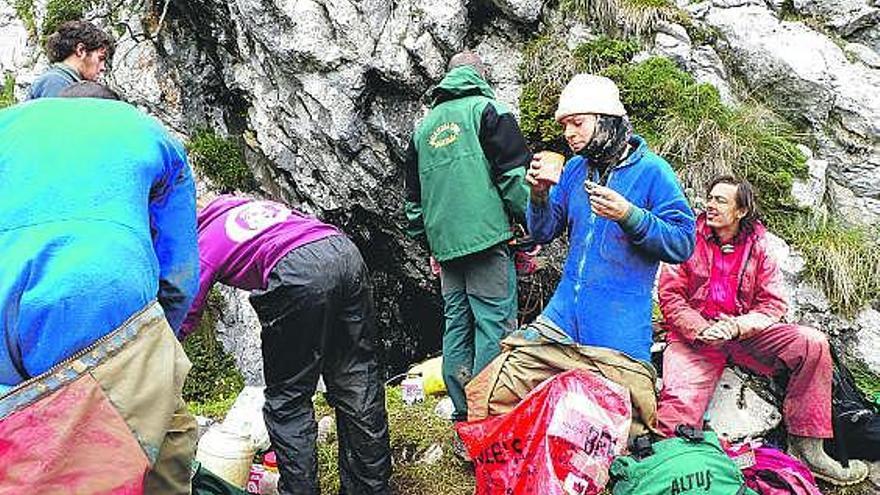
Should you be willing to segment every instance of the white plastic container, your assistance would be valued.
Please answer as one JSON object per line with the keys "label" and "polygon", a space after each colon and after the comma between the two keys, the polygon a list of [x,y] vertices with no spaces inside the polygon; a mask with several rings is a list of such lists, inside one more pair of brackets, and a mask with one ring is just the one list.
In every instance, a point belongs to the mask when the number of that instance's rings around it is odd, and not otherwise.
{"label": "white plastic container", "polygon": [[423,385],[423,380],[421,374],[408,374],[406,378],[401,383],[402,398],[405,404],[410,405],[415,403],[424,401],[425,397]]}
{"label": "white plastic container", "polygon": [[255,449],[253,443],[249,437],[240,435],[227,429],[221,425],[210,429],[200,439],[196,455],[196,459],[207,469],[231,484],[244,489],[248,480]]}

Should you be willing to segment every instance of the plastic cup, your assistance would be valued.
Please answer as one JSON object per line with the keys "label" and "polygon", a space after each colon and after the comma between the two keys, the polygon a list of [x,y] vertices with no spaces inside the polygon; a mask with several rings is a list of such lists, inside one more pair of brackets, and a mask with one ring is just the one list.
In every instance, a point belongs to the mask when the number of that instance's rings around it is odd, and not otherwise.
{"label": "plastic cup", "polygon": [[565,162],[565,157],[561,154],[550,151],[544,151],[537,154],[541,167],[538,171],[536,178],[551,185],[558,184],[562,173]]}

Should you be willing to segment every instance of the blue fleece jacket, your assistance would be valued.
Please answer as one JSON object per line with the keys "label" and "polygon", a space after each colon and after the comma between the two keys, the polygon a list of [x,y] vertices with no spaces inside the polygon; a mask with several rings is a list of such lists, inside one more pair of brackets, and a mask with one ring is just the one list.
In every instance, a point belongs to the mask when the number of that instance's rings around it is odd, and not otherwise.
{"label": "blue fleece jacket", "polygon": [[[680,263],[688,259],[694,248],[695,217],[684,196],[675,174],[667,162],[649,150],[644,140],[634,135],[630,143],[636,148],[625,161],[610,172],[607,186],[621,194],[635,206],[627,220],[619,223],[597,216],[592,212],[584,185],[588,170],[585,159],[577,155],[567,163],[559,183],[551,189],[548,202],[544,206],[529,205],[527,216],[530,232],[537,242],[546,243],[568,230],[570,248],[561,280],[543,315],[558,325],[578,343],[615,349],[637,359],[649,361],[652,338],[651,312],[652,306],[652,290],[659,262]],[[598,175],[591,178],[598,183]]]}
{"label": "blue fleece jacket", "polygon": [[182,145],[167,133],[159,123],[128,104],[110,100],[43,98],[0,110],[0,318],[0,384],[12,385],[44,371],[110,332],[157,297],[173,329],[180,327],[198,285],[194,184]]}
{"label": "blue fleece jacket", "polygon": [[80,74],[73,68],[61,62],[54,64],[36,79],[28,89],[27,100],[40,98],[57,96],[63,89],[75,83],[82,81]]}

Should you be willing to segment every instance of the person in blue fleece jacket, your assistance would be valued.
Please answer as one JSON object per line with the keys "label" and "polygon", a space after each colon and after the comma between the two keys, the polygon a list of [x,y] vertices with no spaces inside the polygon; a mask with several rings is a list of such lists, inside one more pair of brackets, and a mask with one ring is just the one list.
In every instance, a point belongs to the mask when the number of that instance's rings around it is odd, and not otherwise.
{"label": "person in blue fleece jacket", "polygon": [[[0,111],[0,275],[0,432],[4,463],[0,492],[46,493],[47,487],[63,486],[73,494],[121,493],[190,494],[192,466],[198,427],[182,398],[183,383],[191,365],[176,335],[199,285],[194,183],[183,146],[156,121],[125,102],[109,100],[117,96],[94,82],[79,82],[63,90],[70,97],[38,99]],[[43,448],[33,455],[35,436]]]}
{"label": "person in blue fleece jacket", "polygon": [[173,330],[178,332],[198,287],[198,258],[196,236],[194,184],[184,149],[158,122],[125,102],[92,98],[40,99],[0,111],[0,272],[0,391],[44,372],[109,333],[156,299]]}
{"label": "person in blue fleece jacket", "polygon": [[570,81],[561,94],[555,117],[562,125],[565,139],[576,155],[567,162],[558,183],[554,185],[542,179],[540,154],[533,160],[526,178],[531,188],[527,219],[530,232],[536,242],[544,244],[567,231],[570,245],[561,280],[551,300],[539,318],[562,329],[575,343],[614,349],[634,359],[649,361],[652,341],[652,290],[660,261],[679,264],[690,258],[695,242],[695,216],[670,165],[649,149],[644,139],[633,133],[614,81],[600,76],[578,74]]}

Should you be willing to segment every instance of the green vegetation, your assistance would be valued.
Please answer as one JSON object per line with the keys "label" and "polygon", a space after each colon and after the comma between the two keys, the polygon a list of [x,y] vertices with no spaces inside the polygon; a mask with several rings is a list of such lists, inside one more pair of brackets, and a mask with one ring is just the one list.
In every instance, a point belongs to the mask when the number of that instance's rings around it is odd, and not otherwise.
{"label": "green vegetation", "polygon": [[867,396],[868,400],[872,401],[880,408],[880,376],[870,370],[866,364],[853,360],[846,363],[852,374],[858,388]]}
{"label": "green vegetation", "polygon": [[34,0],[15,0],[13,6],[17,15],[24,23],[29,33],[32,35],[36,33],[35,9]]}
{"label": "green vegetation", "polygon": [[[388,387],[386,391],[386,402],[388,413],[390,440],[394,465],[391,483],[392,493],[407,494],[468,495],[474,492],[473,471],[451,453],[452,427],[450,421],[439,418],[433,411],[439,399],[430,396],[422,403],[409,406],[403,403],[399,387]],[[319,476],[323,493],[336,493],[339,488],[337,467],[338,447],[335,436],[331,435],[330,442],[318,445]],[[435,444],[442,448],[442,456],[434,464],[419,462],[428,450]],[[317,418],[333,414],[322,395],[315,404]]]}
{"label": "green vegetation", "polygon": [[184,342],[184,349],[192,364],[192,368],[184,384],[183,396],[191,413],[218,419],[223,418],[244,386],[244,381],[231,356],[225,353],[216,338],[215,324],[217,319],[216,310],[222,303],[222,298],[218,292],[212,291],[209,296],[209,300],[199,326]]}
{"label": "green vegetation", "polygon": [[850,316],[854,314],[872,300],[880,298],[880,245],[876,232],[845,226],[833,220],[822,218],[807,218],[802,215],[788,222],[780,224],[779,234],[790,242],[805,258],[805,274],[808,280],[823,288],[834,310]]}
{"label": "green vegetation", "polygon": [[5,75],[3,86],[0,89],[0,109],[16,104],[16,100],[14,94],[15,80],[14,76],[10,74]]}
{"label": "green vegetation", "polygon": [[607,33],[612,35],[641,37],[653,33],[655,26],[662,21],[673,21],[678,22],[688,17],[670,0],[563,0],[560,4],[560,10],[580,17],[587,22],[592,22],[598,25]]}
{"label": "green vegetation", "polygon": [[[68,21],[82,19],[87,9],[93,6],[94,0],[50,0],[46,6],[46,13],[43,20],[42,33],[47,36],[53,33],[57,28],[61,24]],[[21,0],[25,2],[30,0]]]}
{"label": "green vegetation", "polygon": [[244,191],[250,191],[256,188],[256,182],[244,159],[243,148],[240,138],[230,137],[225,138],[218,135],[211,129],[198,129],[192,136],[187,146],[191,161],[196,170],[203,174],[219,189],[223,192]]}

